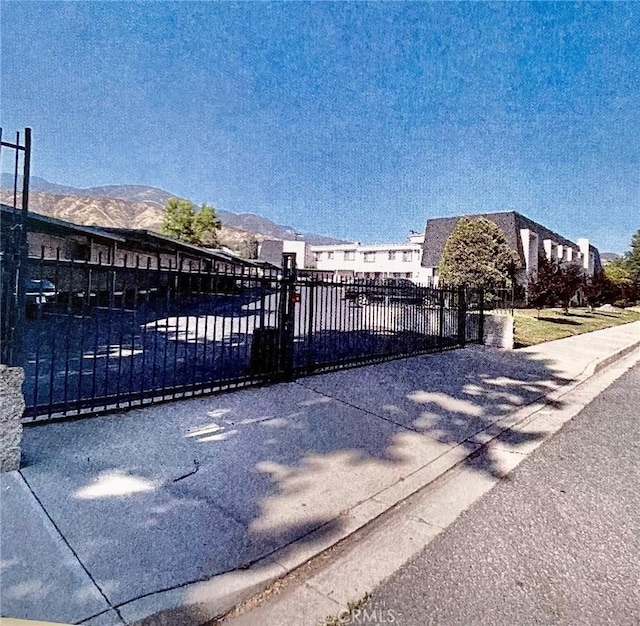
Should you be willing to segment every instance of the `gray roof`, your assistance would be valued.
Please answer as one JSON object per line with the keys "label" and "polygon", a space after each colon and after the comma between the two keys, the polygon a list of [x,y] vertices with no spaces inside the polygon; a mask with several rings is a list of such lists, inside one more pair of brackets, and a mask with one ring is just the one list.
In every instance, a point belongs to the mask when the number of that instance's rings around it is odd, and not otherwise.
{"label": "gray roof", "polygon": [[422,262],[422,267],[437,267],[445,244],[450,234],[462,217],[476,218],[483,217],[495,223],[504,234],[507,242],[511,248],[517,251],[524,264],[524,256],[520,234],[520,229],[529,229],[539,235],[539,254],[544,254],[543,243],[545,239],[551,239],[561,245],[577,248],[577,244],[561,236],[547,228],[514,211],[504,212],[489,213],[429,219],[426,226]]}
{"label": "gray roof", "polygon": [[[76,234],[92,237],[98,239],[122,242],[124,239],[106,230],[99,227],[80,225],[41,214],[30,211],[25,214],[30,232],[70,234]],[[14,215],[16,215],[17,219],[21,219],[22,213],[20,209],[15,209],[8,205],[0,204],[0,209],[3,223]]]}
{"label": "gray roof", "polygon": [[264,240],[260,245],[259,260],[268,262],[279,268],[282,266],[283,245],[284,247],[283,240]]}
{"label": "gray roof", "polygon": [[177,250],[191,254],[195,256],[221,260],[242,265],[253,266],[254,264],[250,261],[216,248],[207,248],[179,240],[156,232],[143,229],[133,229],[109,227],[107,230],[112,233],[116,233],[128,241],[141,243],[155,246],[164,249],[168,251]]}

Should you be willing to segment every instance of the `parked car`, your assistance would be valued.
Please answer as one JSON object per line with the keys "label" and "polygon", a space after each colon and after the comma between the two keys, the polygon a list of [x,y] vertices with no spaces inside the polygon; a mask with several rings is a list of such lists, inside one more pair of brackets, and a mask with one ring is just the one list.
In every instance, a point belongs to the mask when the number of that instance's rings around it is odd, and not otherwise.
{"label": "parked car", "polygon": [[362,307],[372,302],[388,300],[429,306],[434,304],[438,297],[434,289],[418,285],[407,279],[388,278],[380,281],[366,281],[356,282],[345,287],[344,295],[345,299],[353,301]]}
{"label": "parked car", "polygon": [[56,288],[53,283],[46,279],[32,279],[27,280],[25,296],[25,302],[28,304],[43,304],[55,298],[56,294]]}
{"label": "parked car", "polygon": [[25,312],[27,319],[35,319],[38,315],[42,308],[47,302],[53,302],[56,298],[56,287],[52,282],[46,279],[27,279],[25,294]]}

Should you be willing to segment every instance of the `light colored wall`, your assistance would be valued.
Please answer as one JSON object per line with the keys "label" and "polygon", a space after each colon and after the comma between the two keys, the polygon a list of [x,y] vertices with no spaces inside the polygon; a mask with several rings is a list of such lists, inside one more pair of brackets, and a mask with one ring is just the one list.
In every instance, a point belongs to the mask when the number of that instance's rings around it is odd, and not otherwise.
{"label": "light colored wall", "polygon": [[484,318],[484,335],[483,337],[484,345],[494,347],[506,349],[513,349],[514,345],[514,316],[510,314],[494,314],[487,311]]}
{"label": "light colored wall", "polygon": [[[357,277],[372,277],[376,274],[380,277],[406,277],[418,283],[427,276],[426,268],[421,268],[422,247],[420,243],[410,241],[403,244],[362,245],[357,243],[349,244],[310,247],[313,262],[318,270],[331,271],[338,275],[353,275]],[[345,252],[352,256],[352,260],[345,258]]]}
{"label": "light colored wall", "polygon": [[288,240],[283,240],[283,253],[291,253],[295,254],[296,266],[299,268],[304,268],[306,264],[306,242],[302,241]]}
{"label": "light colored wall", "polygon": [[593,276],[595,269],[595,261],[594,254],[590,250],[590,244],[589,239],[585,238],[579,238],[577,242],[581,255],[581,260],[582,266],[589,276]]}

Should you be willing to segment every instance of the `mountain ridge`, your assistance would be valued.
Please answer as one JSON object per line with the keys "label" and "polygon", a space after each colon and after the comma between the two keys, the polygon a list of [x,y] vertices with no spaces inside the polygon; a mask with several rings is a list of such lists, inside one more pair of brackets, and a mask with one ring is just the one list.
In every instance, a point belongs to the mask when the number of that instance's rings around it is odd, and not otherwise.
{"label": "mountain ridge", "polygon": [[[108,185],[84,188],[56,184],[37,176],[32,176],[30,180],[30,209],[38,213],[84,225],[136,228],[160,231],[164,207],[167,199],[179,196],[156,187],[141,185]],[[216,209],[217,214],[223,225],[220,235],[221,244],[240,251],[253,239],[260,241],[266,239],[299,239],[311,244],[338,243],[344,241],[332,237],[297,231],[291,226],[279,224],[265,217],[249,212],[237,213]],[[3,174],[0,180],[0,197],[6,201],[10,196],[14,181],[9,175]]]}

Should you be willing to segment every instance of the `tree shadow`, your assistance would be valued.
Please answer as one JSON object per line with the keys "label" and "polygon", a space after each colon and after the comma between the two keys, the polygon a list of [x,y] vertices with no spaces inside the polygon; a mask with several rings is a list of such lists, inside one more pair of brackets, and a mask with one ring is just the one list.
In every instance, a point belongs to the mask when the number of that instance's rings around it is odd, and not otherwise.
{"label": "tree shadow", "polygon": [[570,325],[579,326],[581,323],[567,318],[558,318],[544,317],[540,317],[539,320],[555,324],[564,325]]}
{"label": "tree shadow", "polygon": [[498,436],[514,450],[546,435],[542,432],[517,430],[508,420],[513,413],[570,381],[556,375],[551,366],[526,353],[470,348],[308,377],[292,383],[161,405],[94,419],[32,427],[25,430],[23,474],[64,536],[113,605],[123,605],[147,595],[250,566],[289,547],[295,552],[319,549],[340,538],[362,516],[379,514],[385,508],[380,502],[387,491],[435,463],[468,463],[472,470],[494,476],[504,475],[499,458],[487,452],[481,465],[468,457],[490,438]]}

